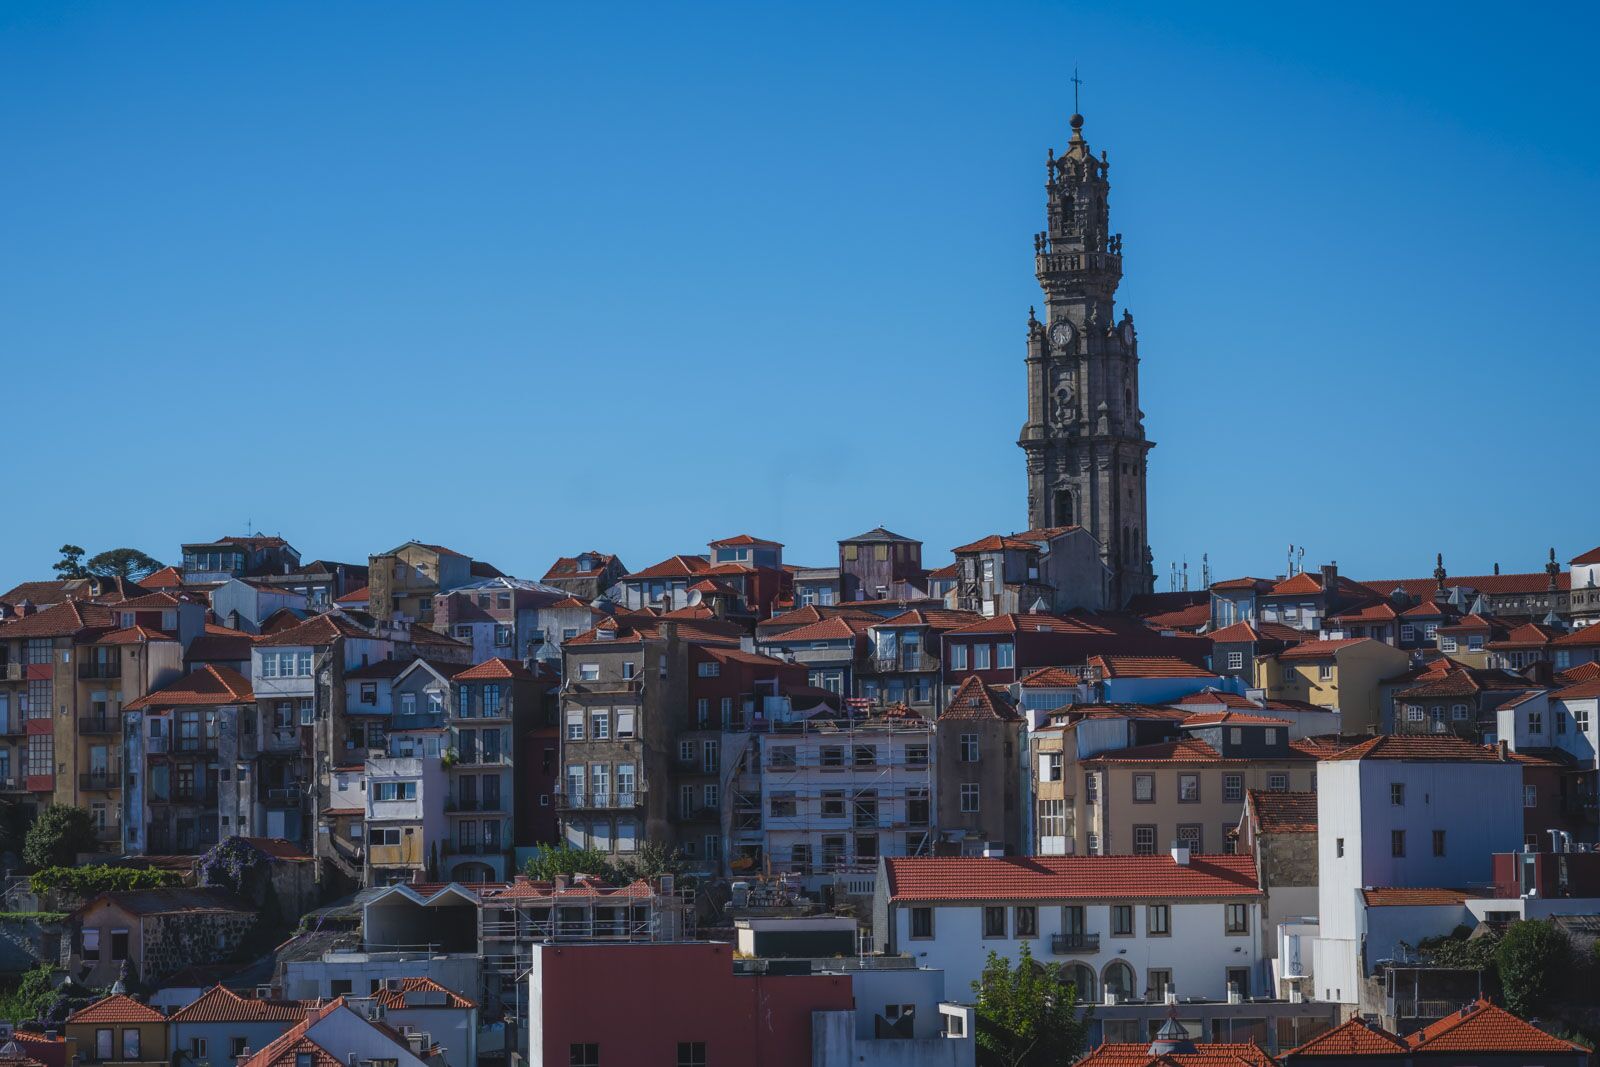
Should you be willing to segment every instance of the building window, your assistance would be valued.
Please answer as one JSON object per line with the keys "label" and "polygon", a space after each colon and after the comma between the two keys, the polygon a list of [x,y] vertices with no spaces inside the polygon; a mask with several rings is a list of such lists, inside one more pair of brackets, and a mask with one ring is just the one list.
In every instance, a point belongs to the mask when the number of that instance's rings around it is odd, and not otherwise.
{"label": "building window", "polygon": [[1180,803],[1198,803],[1200,799],[1200,782],[1198,774],[1179,774],[1178,779],[1178,799]]}
{"label": "building window", "polygon": [[1241,670],[1243,667],[1243,653],[1239,651],[1233,651],[1228,653],[1227,658],[1227,665],[1229,670]]}
{"label": "building window", "polygon": [[1578,707],[1573,710],[1573,715],[1576,729],[1580,732],[1587,732],[1590,724],[1590,714],[1588,709],[1583,707]]}
{"label": "building window", "polygon": [[1436,857],[1442,857],[1446,855],[1446,831],[1441,829],[1437,829],[1432,832],[1433,855]]}
{"label": "building window", "polygon": [[1010,643],[1001,643],[996,646],[996,664],[997,668],[1005,669],[1012,668],[1014,664],[1014,646]]}
{"label": "building window", "polygon": [[1133,936],[1134,932],[1133,905],[1113,905],[1110,910],[1112,936]]}
{"label": "building window", "polygon": [[140,1040],[141,1032],[137,1027],[123,1028],[121,1045],[122,1057],[125,1060],[135,1061],[140,1059]]}
{"label": "building window", "polygon": [[1340,837],[1336,839],[1336,856],[1342,858],[1345,853],[1345,843],[1344,838]]}
{"label": "building window", "polygon": [[1172,973],[1170,969],[1160,969],[1152,968],[1147,971],[1147,981],[1150,997],[1155,1000],[1163,1000],[1173,987]]}
{"label": "building window", "polygon": [[1203,828],[1197,824],[1185,824],[1177,827],[1176,841],[1179,846],[1189,849],[1193,853],[1199,853],[1203,851],[1202,845],[1203,841]]}
{"label": "building window", "polygon": [[1287,774],[1271,774],[1268,779],[1268,790],[1272,792],[1287,792],[1289,789],[1289,779]]}
{"label": "building window", "polygon": [[1441,639],[1441,651],[1447,653],[1452,653],[1456,652],[1458,648],[1456,638],[1447,636]]}
{"label": "building window", "polygon": [[1090,855],[1101,855],[1101,844],[1099,835],[1092,831],[1086,833],[1086,852]]}
{"label": "building window", "polygon": [[1234,803],[1243,801],[1243,776],[1234,774],[1224,775],[1223,790],[1223,797],[1225,802]]}
{"label": "building window", "polygon": [[1066,830],[1066,802],[1062,799],[1040,799],[1038,808],[1039,820],[1039,834],[1041,838],[1064,838]]}
{"label": "building window", "polygon": [[607,710],[591,711],[591,738],[597,740],[607,740],[610,736],[610,716]]}
{"label": "building window", "polygon": [[960,761],[966,763],[975,763],[979,761],[979,735],[975,734],[961,734],[960,739]]}
{"label": "building window", "polygon": [[1404,857],[1406,854],[1405,843],[1405,830],[1393,830],[1391,833],[1391,855],[1395,857]]}
{"label": "building window", "polygon": [[1462,721],[1468,719],[1468,706],[1464,704],[1454,704],[1451,709],[1451,716],[1453,721]]}
{"label": "building window", "polygon": [[820,748],[820,766],[824,769],[842,769],[844,765],[844,751],[843,746],[827,745]]}
{"label": "building window", "polygon": [[1146,825],[1133,827],[1134,845],[1134,855],[1153,855],[1155,851],[1156,831],[1155,826]]}
{"label": "building window", "polygon": [[1318,670],[1319,681],[1329,681],[1333,679],[1335,668],[1333,664],[1320,664]]}
{"label": "building window", "polygon": [[1225,909],[1225,932],[1229,935],[1244,935],[1250,932],[1249,914],[1248,905],[1242,904],[1226,904]]}
{"label": "building window", "polygon": [[950,667],[954,670],[967,670],[968,658],[968,650],[965,644],[958,643],[950,645]]}
{"label": "building window", "polygon": [[986,906],[983,910],[983,938],[1004,938],[1006,934],[1006,908],[1002,906]]}
{"label": "building window", "polygon": [[973,645],[973,670],[990,670],[991,646],[987,644]]}
{"label": "building window", "polygon": [[600,1067],[599,1043],[574,1043],[570,1045],[569,1058],[569,1067]]}
{"label": "building window", "polygon": [[980,812],[980,786],[975,783],[963,783],[960,788],[959,800],[961,813],[971,814]]}
{"label": "building window", "polygon": [[1394,806],[1405,806],[1405,784],[1396,782],[1398,783],[1391,783],[1390,791],[1391,797],[1391,804]]}
{"label": "building window", "polygon": [[1523,788],[1523,801],[1525,809],[1537,808],[1537,786],[1533,784],[1525,784]]}
{"label": "building window", "polygon": [[1025,906],[1019,905],[1014,908],[1013,922],[1014,926],[1014,936],[1018,938],[1032,938],[1038,935],[1037,907],[1029,905]]}
{"label": "building window", "polygon": [[702,662],[697,665],[697,672],[698,676],[707,678],[718,677],[720,673],[720,664],[713,661]]}
{"label": "building window", "polygon": [[933,909],[929,907],[915,907],[910,909],[911,929],[910,937],[918,939],[927,939],[933,937]]}
{"label": "building window", "polygon": [[1170,906],[1164,904],[1160,905],[1148,905],[1146,909],[1147,921],[1147,933],[1154,936],[1163,936],[1171,934],[1170,919]]}
{"label": "building window", "polygon": [[579,666],[579,680],[586,681],[594,681],[599,679],[599,663],[581,663]]}
{"label": "building window", "polygon": [[1542,713],[1537,711],[1531,711],[1528,715],[1528,731],[1533,734],[1543,734],[1543,720]]}
{"label": "building window", "polygon": [[854,745],[853,750],[853,766],[858,769],[869,769],[877,766],[877,751],[874,745]]}
{"label": "building window", "polygon": [[830,791],[821,793],[821,815],[825,818],[842,818],[846,813],[845,809],[846,805],[843,791]]}
{"label": "building window", "polygon": [[677,1047],[677,1067],[706,1067],[706,1042],[678,1042]]}
{"label": "building window", "polygon": [[1149,803],[1154,801],[1154,776],[1147,774],[1135,774],[1133,778],[1133,801],[1141,803]]}
{"label": "building window", "polygon": [[96,1054],[95,1058],[102,1062],[114,1059],[114,1031],[108,1028],[95,1030]]}

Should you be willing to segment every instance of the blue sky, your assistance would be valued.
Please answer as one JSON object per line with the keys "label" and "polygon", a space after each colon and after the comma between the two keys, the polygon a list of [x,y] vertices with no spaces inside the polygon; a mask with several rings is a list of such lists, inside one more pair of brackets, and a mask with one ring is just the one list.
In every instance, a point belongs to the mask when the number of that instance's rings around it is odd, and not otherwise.
{"label": "blue sky", "polygon": [[1092,146],[1110,151],[1114,224],[1126,237],[1123,301],[1141,324],[1142,399],[1151,436],[1150,531],[1162,589],[1171,560],[1210,558],[1219,576],[1279,572],[1288,543],[1360,577],[1426,574],[1440,550],[1455,573],[1536,568],[1552,543],[1564,559],[1600,542],[1600,496],[1591,483],[1600,147],[1589,134],[1598,94],[1589,75],[1594,9],[1505,17],[1503,6],[1360,6],[987,4],[983,5],[77,4],[11,2],[1,7],[0,375],[9,504],[0,532],[0,588],[46,572],[58,544],[133,545],[170,560],[180,542],[255,528],[285,534],[308,556],[356,560],[411,537],[440,542],[536,578],[554,556],[599,547],[637,567],[742,530],[784,541],[794,562],[823,563],[837,538],[880,524],[926,540],[930,564],[976,535],[1023,526],[1023,344],[1046,147],[1065,143],[1075,63]]}

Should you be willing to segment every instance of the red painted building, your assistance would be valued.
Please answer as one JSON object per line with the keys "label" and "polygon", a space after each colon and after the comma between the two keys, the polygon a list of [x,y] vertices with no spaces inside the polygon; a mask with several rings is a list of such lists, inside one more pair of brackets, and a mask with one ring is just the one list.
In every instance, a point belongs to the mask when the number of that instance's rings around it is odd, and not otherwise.
{"label": "red painted building", "polygon": [[837,974],[776,976],[734,973],[731,944],[703,943],[610,943],[534,944],[529,979],[529,1062],[537,1067],[694,1063],[710,1065],[781,1067],[811,1067],[813,1011],[853,1011],[851,978]]}

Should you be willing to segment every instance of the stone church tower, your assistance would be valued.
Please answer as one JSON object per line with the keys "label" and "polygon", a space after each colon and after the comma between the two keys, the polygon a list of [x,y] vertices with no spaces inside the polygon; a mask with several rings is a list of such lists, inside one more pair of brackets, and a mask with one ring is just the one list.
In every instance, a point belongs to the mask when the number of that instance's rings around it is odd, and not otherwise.
{"label": "stone church tower", "polygon": [[1112,602],[1120,605],[1136,594],[1154,591],[1152,559],[1147,546],[1146,495],[1147,452],[1154,444],[1146,439],[1139,404],[1137,338],[1131,315],[1125,309],[1117,320],[1113,298],[1122,275],[1122,237],[1109,227],[1107,163],[1104,153],[1096,160],[1082,134],[1083,116],[1071,116],[1072,135],[1065,154],[1047,160],[1047,229],[1034,238],[1036,275],[1044,294],[1044,322],[1030,310],[1027,345],[1028,416],[1018,443],[1026,453],[1029,527],[1080,525],[1090,531],[1102,545],[1103,559],[1113,572]]}

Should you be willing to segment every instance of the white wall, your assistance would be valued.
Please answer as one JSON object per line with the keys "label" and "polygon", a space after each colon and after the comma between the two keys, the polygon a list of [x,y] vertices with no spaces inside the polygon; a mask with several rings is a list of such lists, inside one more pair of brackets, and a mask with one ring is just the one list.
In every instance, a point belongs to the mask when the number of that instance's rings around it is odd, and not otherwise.
{"label": "white wall", "polygon": [[[973,996],[971,983],[980,976],[990,949],[1015,961],[1025,939],[1035,959],[1046,964],[1085,964],[1094,970],[1100,984],[1107,966],[1118,959],[1134,969],[1134,995],[1143,995],[1149,968],[1170,969],[1179,996],[1227,997],[1227,968],[1249,968],[1253,984],[1260,983],[1258,941],[1259,909],[1253,897],[1250,901],[1251,927],[1248,935],[1226,935],[1223,903],[1171,904],[1171,935],[1146,936],[1146,905],[1134,901],[1134,936],[1111,937],[1110,903],[1085,903],[1085,933],[1100,935],[1099,950],[1056,955],[1052,951],[1051,936],[1062,932],[1062,902],[1037,902],[1039,935],[1036,939],[982,937],[982,903],[969,906],[934,905],[934,938],[913,940],[910,935],[910,902],[891,905],[897,951],[915,958],[920,966],[945,970],[945,998],[968,1003]],[[1008,910],[1008,935],[1014,928],[1014,911]],[[1101,989],[1097,983],[1095,1000],[1101,999]]]}

